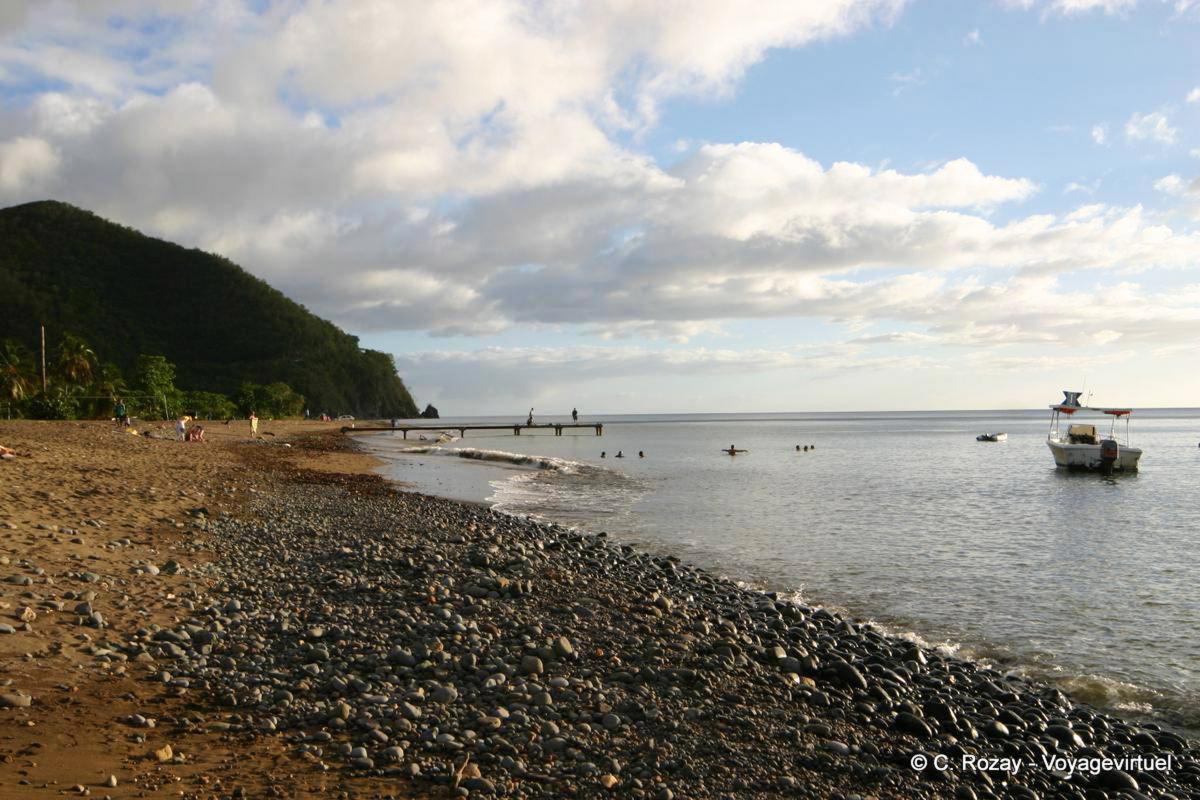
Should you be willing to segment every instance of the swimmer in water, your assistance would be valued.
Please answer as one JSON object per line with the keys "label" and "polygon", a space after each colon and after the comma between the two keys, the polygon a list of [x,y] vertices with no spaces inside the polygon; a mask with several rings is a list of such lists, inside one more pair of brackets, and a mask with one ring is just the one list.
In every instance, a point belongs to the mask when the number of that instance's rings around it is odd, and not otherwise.
{"label": "swimmer in water", "polygon": [[736,455],[738,451],[736,449],[735,445],[731,444],[729,448],[723,452],[727,452],[730,455]]}
{"label": "swimmer in water", "polygon": [[623,452],[619,450],[617,454],[616,453],[615,458],[623,458]]}
{"label": "swimmer in water", "polygon": [[600,455],[600,456],[602,459],[606,457],[606,451],[602,451]]}
{"label": "swimmer in water", "polygon": [[645,457],[644,452],[645,451],[639,451],[638,455],[640,459]]}

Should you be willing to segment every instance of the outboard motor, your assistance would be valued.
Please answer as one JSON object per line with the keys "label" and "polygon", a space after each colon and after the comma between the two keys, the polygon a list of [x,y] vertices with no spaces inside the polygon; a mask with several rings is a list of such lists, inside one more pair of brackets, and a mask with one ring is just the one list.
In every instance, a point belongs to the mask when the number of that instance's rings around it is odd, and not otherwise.
{"label": "outboard motor", "polygon": [[1110,475],[1113,472],[1114,466],[1119,456],[1119,446],[1116,440],[1110,439],[1103,439],[1100,444],[1101,471],[1106,475]]}

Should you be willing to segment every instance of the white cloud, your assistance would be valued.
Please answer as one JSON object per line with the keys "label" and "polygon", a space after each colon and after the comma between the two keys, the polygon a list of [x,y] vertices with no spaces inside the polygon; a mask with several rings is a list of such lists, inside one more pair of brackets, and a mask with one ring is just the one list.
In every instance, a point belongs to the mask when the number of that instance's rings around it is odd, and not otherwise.
{"label": "white cloud", "polygon": [[982,39],[980,31],[978,29],[974,29],[965,34],[963,41],[964,44],[970,46],[977,46],[982,44]]}
{"label": "white cloud", "polygon": [[[1098,275],[1195,265],[1200,258],[1200,234],[1171,227],[1144,210],[1095,204],[1057,214],[1023,212],[1019,206],[1040,188],[1026,176],[996,174],[963,157],[917,170],[818,160],[774,142],[686,143],[668,167],[638,149],[636,134],[653,124],[660,103],[679,94],[719,95],[767,52],[886,23],[902,4],[889,0],[765,4],[753,16],[723,2],[649,5],[479,3],[459,12],[441,4],[282,4],[257,15],[233,0],[195,0],[204,26],[179,35],[171,24],[124,59],[136,26],[96,27],[114,8],[129,16],[154,3],[56,4],[52,15],[37,3],[0,21],[0,70],[54,81],[54,91],[31,90],[30,103],[0,107],[0,192],[8,202],[56,196],[159,235],[227,254],[322,314],[359,331],[416,330],[441,335],[484,335],[516,327],[610,338],[684,340],[714,336],[736,319],[807,317],[865,329],[883,320],[915,329],[869,346],[988,347],[1091,336],[1089,314],[1100,314],[1123,341],[1196,335],[1193,309],[1129,288],[1117,317],[1053,277],[1070,271]],[[734,369],[721,351],[693,350],[691,356],[626,355],[620,364],[630,369]],[[813,354],[758,352],[750,361],[759,371],[851,363],[864,354],[842,347],[818,362]],[[45,41],[73,52],[76,61],[59,63]],[[1152,139],[1164,130],[1153,120],[1133,126]]]}
{"label": "white cloud", "polygon": [[892,92],[892,96],[898,96],[909,89],[921,85],[925,82],[923,77],[921,68],[918,67],[908,72],[900,72],[892,73],[887,79],[896,85]]}
{"label": "white cloud", "polygon": [[39,138],[23,136],[0,143],[0,196],[14,197],[27,193],[41,191],[60,164],[60,158],[49,142]]}
{"label": "white cloud", "polygon": [[1092,127],[1091,132],[1091,136],[1094,142],[1099,145],[1105,145],[1107,142],[1107,126],[1102,124],[1097,124]]}
{"label": "white cloud", "polygon": [[1132,9],[1137,5],[1137,0],[1054,0],[1048,5],[1055,10],[1064,14],[1075,14],[1098,10],[1102,11],[1107,14],[1115,14]]}
{"label": "white cloud", "polygon": [[1200,87],[1196,87],[1191,90],[1187,96],[1186,102],[1191,103],[1200,103]]}
{"label": "white cloud", "polygon": [[1187,185],[1185,181],[1177,174],[1171,174],[1161,178],[1154,183],[1154,188],[1159,191],[1165,193],[1178,196],[1185,193]]}
{"label": "white cloud", "polygon": [[1068,183],[1063,190],[1063,194],[1082,193],[1080,194],[1093,195],[1098,190],[1101,183],[1101,179],[1097,179],[1088,183],[1077,182],[1073,181]]}
{"label": "white cloud", "polygon": [[[664,378],[703,378],[707,384],[734,376],[745,377],[770,373],[792,373],[808,377],[853,372],[914,369],[937,369],[941,366],[932,358],[900,354],[870,355],[861,344],[833,343],[825,345],[785,349],[720,349],[698,348],[648,349],[640,346],[483,348],[475,351],[442,350],[401,355],[397,362],[402,372],[415,376],[415,385],[422,396],[465,398],[486,395],[492,403],[528,399],[536,404],[566,388],[577,394],[586,387],[589,396],[594,396],[597,387],[620,381],[643,385]],[[680,399],[665,400],[666,407],[680,407]]]}
{"label": "white cloud", "polygon": [[1134,112],[1124,126],[1125,136],[1132,141],[1153,141],[1165,144],[1171,144],[1176,141],[1178,130],[1170,124],[1170,118],[1163,112],[1158,111],[1146,113]]}
{"label": "white cloud", "polygon": [[1066,16],[1078,15],[1094,11],[1099,11],[1110,15],[1123,13],[1134,9],[1137,5],[1138,0],[1000,0],[1003,4],[1014,8],[1029,9],[1037,7],[1042,8],[1044,14],[1058,14]]}

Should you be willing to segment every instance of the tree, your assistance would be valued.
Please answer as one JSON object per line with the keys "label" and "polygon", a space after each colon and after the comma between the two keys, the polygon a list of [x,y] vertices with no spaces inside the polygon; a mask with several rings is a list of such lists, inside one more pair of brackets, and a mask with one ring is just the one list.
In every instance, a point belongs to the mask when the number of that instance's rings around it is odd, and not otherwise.
{"label": "tree", "polygon": [[237,409],[231,401],[225,395],[212,392],[194,391],[184,393],[184,406],[186,411],[199,418],[206,419],[228,419],[237,416]]}
{"label": "tree", "polygon": [[295,417],[300,415],[304,404],[304,397],[296,392],[284,382],[275,382],[263,387],[263,392],[267,411],[270,416],[279,418],[286,417]]}
{"label": "tree", "polygon": [[81,388],[91,383],[95,370],[96,354],[82,338],[69,333],[64,335],[58,351],[58,370],[65,382],[77,388]]}
{"label": "tree", "polygon": [[112,363],[105,363],[101,368],[96,382],[94,386],[96,393],[106,395],[109,399],[114,401],[118,397],[128,392],[127,385],[118,366]]}
{"label": "tree", "polygon": [[78,410],[78,401],[74,394],[69,388],[62,386],[52,386],[45,392],[40,392],[30,398],[27,404],[29,414],[33,419],[48,420],[63,420],[76,418]]}
{"label": "tree", "polygon": [[84,414],[87,418],[98,419],[108,419],[114,414],[114,405],[118,397],[123,397],[129,393],[128,387],[118,367],[111,363],[105,363],[98,368],[96,378],[87,394],[90,395],[84,404]]}
{"label": "tree", "polygon": [[178,408],[181,392],[174,386],[175,366],[163,356],[142,354],[138,356],[136,369],[142,388],[152,399],[149,405],[151,413],[156,413],[161,410],[165,418],[169,417],[171,406]]}
{"label": "tree", "polygon": [[6,399],[18,403],[24,401],[33,391],[36,381],[33,357],[27,348],[16,340],[6,339],[0,346],[0,391]]}
{"label": "tree", "polygon": [[239,411],[243,416],[247,416],[251,411],[257,412],[259,400],[258,391],[262,388],[250,382],[244,382],[240,386],[235,396],[234,401]]}
{"label": "tree", "polygon": [[253,409],[257,416],[278,418],[299,416],[304,406],[304,398],[284,382],[275,382],[265,386],[243,382],[235,398],[241,414],[247,414]]}

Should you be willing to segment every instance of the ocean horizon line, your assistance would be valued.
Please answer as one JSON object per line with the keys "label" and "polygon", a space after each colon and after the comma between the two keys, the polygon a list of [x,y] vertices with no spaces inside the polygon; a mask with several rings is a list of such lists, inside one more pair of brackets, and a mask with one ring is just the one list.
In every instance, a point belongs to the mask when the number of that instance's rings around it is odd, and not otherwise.
{"label": "ocean horizon line", "polygon": [[[881,409],[788,411],[648,411],[609,413],[604,412],[580,414],[580,419],[589,423],[627,418],[660,417],[726,417],[786,418],[798,416],[873,415],[892,416],[908,414],[930,415],[935,414],[981,414],[1046,413],[1052,405],[1048,403],[1044,406],[1016,408],[900,409]],[[1089,406],[1084,408],[1131,408],[1134,413],[1189,412],[1200,414],[1200,406],[1146,406],[1112,405],[1108,406]],[[425,421],[431,424],[448,420],[526,418],[526,412],[501,413],[456,414]],[[542,419],[563,417],[571,418],[571,411],[535,412],[535,423]]]}

